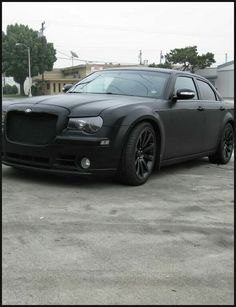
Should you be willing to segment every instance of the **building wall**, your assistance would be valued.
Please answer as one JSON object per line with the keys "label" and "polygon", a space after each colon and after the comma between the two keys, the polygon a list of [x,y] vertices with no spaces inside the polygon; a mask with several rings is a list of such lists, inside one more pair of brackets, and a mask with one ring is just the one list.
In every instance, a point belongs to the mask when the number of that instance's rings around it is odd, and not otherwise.
{"label": "building wall", "polygon": [[218,72],[218,76],[216,82],[216,87],[219,92],[224,98],[229,99],[233,99],[234,97],[234,70],[219,70]]}
{"label": "building wall", "polygon": [[196,74],[200,75],[204,77],[210,81],[217,89],[223,98],[233,100],[234,98],[234,61],[230,61],[232,62],[225,63],[216,67],[212,67],[203,69],[196,71]]}
{"label": "building wall", "polygon": [[[44,79],[46,80],[50,79],[52,80],[64,78],[64,76],[61,70],[62,69],[54,69],[51,71],[45,71],[44,75]],[[38,75],[33,77],[33,81],[34,79],[41,80],[42,80],[42,76],[43,75],[39,74]]]}
{"label": "building wall", "polygon": [[64,85],[69,84],[73,84],[79,81],[77,80],[79,79],[70,79],[66,80],[64,79],[63,81],[59,80],[47,80],[46,83],[46,87],[45,94],[48,95],[53,95],[62,94],[63,92],[62,90]]}
{"label": "building wall", "polygon": [[[62,90],[64,85],[69,84],[73,84],[79,81],[78,79],[71,78],[65,79],[67,78],[59,79],[54,79],[48,78],[46,79],[45,80],[45,89],[44,94],[47,95],[53,95],[62,94],[63,92]],[[38,82],[36,81],[41,81],[41,79],[33,78],[33,82],[34,84]]]}
{"label": "building wall", "polygon": [[226,63],[218,66],[217,68],[218,72],[220,70],[228,70],[226,71],[230,70],[234,70],[234,61],[232,61],[227,63]]}
{"label": "building wall", "polygon": [[195,72],[195,73],[206,78],[216,78],[217,76],[217,67],[208,67],[210,68],[200,69]]}
{"label": "building wall", "polygon": [[211,82],[214,87],[216,87],[217,71],[217,67],[208,67],[210,68],[200,69],[195,72],[196,74],[201,76],[207,79]]}
{"label": "building wall", "polygon": [[81,79],[85,77],[86,77],[87,73],[86,66],[82,66],[84,67],[76,67],[64,69],[62,70],[64,78],[66,77],[67,78],[72,78]]}

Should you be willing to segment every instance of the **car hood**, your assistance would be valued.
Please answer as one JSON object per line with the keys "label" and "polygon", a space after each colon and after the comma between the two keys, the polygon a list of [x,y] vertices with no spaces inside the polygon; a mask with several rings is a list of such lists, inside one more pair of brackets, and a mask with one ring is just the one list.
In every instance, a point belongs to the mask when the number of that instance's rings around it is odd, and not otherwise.
{"label": "car hood", "polygon": [[132,96],[119,95],[101,94],[77,94],[71,93],[69,94],[55,95],[41,96],[29,98],[13,100],[6,102],[3,101],[3,107],[14,104],[28,104],[32,106],[35,105],[43,107],[43,105],[48,105],[60,107],[64,108],[70,111],[70,116],[78,116],[76,115],[85,116],[97,116],[103,111],[108,108],[113,107],[118,107],[124,105],[142,103],[147,101],[154,100],[151,98]]}

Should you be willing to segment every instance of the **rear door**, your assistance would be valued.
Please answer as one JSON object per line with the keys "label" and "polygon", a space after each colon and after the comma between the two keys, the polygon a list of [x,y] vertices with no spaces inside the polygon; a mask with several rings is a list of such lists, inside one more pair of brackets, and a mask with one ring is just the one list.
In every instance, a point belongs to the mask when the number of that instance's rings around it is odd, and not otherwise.
{"label": "rear door", "polygon": [[205,134],[204,149],[207,151],[213,150],[216,148],[219,135],[220,135],[220,131],[224,116],[226,112],[223,100],[222,102],[213,88],[206,80],[197,77],[196,82],[199,92],[199,97],[203,107],[206,118],[206,125]]}
{"label": "rear door", "polygon": [[164,159],[170,159],[193,154],[201,152],[204,150],[204,140],[206,119],[203,104],[199,99],[199,97],[196,85],[194,79],[191,75],[181,74],[177,74],[173,88],[173,93],[175,96],[177,89],[188,89],[194,91],[196,94],[193,99],[182,100],[178,100],[175,102],[171,101],[168,110],[169,114],[169,118],[168,123],[165,127],[166,139]]}

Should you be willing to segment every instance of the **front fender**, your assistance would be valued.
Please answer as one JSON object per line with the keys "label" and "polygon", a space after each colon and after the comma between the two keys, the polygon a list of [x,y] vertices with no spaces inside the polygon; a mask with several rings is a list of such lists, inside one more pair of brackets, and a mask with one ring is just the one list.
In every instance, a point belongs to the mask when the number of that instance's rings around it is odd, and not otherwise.
{"label": "front fender", "polygon": [[137,107],[132,106],[132,108],[128,108],[116,110],[112,115],[107,112],[107,114],[101,114],[104,119],[105,125],[114,126],[119,126],[118,132],[114,143],[118,151],[120,150],[122,151],[128,139],[128,137],[133,128],[139,123],[143,121],[149,121],[153,125],[154,129],[157,133],[157,135],[160,139],[160,143],[159,154],[161,159],[163,154],[165,145],[165,132],[163,123],[161,118],[159,114],[153,110],[153,108],[146,106],[135,106]]}

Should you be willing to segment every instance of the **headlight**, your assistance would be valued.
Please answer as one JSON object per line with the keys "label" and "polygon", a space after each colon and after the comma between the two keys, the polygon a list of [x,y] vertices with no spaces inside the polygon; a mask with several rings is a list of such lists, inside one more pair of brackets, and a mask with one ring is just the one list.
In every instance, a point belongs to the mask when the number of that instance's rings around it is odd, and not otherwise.
{"label": "headlight", "polygon": [[94,133],[98,131],[102,126],[103,125],[103,121],[101,117],[97,116],[99,117],[78,118],[70,118],[68,123],[68,127],[66,128],[70,129],[82,131],[89,133]]}

